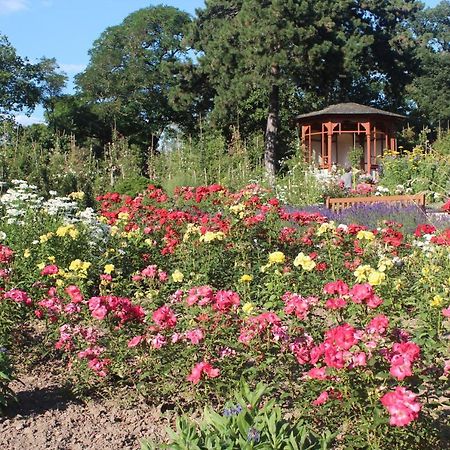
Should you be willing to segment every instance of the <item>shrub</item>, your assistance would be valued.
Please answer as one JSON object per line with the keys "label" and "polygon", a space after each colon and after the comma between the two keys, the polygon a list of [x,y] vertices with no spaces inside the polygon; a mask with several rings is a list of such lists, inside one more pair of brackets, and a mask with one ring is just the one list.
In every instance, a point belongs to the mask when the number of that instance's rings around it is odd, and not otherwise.
{"label": "shrub", "polygon": [[153,184],[149,178],[143,176],[135,175],[133,176],[126,176],[115,183],[114,188],[118,193],[123,194],[129,195],[134,197],[145,190],[149,184]]}

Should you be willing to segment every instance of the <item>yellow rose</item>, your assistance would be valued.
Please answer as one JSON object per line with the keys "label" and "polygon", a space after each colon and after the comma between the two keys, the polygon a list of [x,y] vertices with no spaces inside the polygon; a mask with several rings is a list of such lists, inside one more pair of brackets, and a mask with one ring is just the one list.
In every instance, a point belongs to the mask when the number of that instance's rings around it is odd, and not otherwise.
{"label": "yellow rose", "polygon": [[373,271],[368,275],[367,280],[370,285],[375,286],[379,285],[383,283],[386,277],[385,272]]}
{"label": "yellow rose", "polygon": [[383,272],[384,272],[393,266],[393,261],[385,257],[382,257],[379,262],[378,267],[378,271]]}
{"label": "yellow rose", "polygon": [[254,309],[254,305],[250,302],[246,302],[242,307],[243,312],[246,314],[250,314]]}
{"label": "yellow rose", "polygon": [[333,221],[326,223],[322,223],[318,229],[317,228],[316,234],[319,236],[329,231],[333,232],[336,228],[334,221]]}
{"label": "yellow rose", "polygon": [[71,228],[68,232],[69,236],[74,240],[76,240],[77,239],[79,235],[79,231],[77,229],[73,228]]}
{"label": "yellow rose", "polygon": [[104,273],[106,274],[110,274],[115,270],[115,266],[112,264],[106,264],[104,267]]}
{"label": "yellow rose", "polygon": [[253,280],[253,276],[248,274],[245,274],[241,276],[240,281],[240,282],[244,283],[248,283],[252,281]]}
{"label": "yellow rose", "polygon": [[359,283],[365,281],[366,281],[367,277],[371,272],[373,269],[368,265],[359,265],[354,272],[354,276],[356,277],[356,281]]}
{"label": "yellow rose", "polygon": [[171,277],[174,282],[180,283],[183,281],[184,277],[183,273],[179,270],[177,269],[172,273]]}
{"label": "yellow rose", "polygon": [[66,226],[60,226],[56,231],[56,235],[59,237],[64,237],[66,234],[68,230],[68,227]]}
{"label": "yellow rose", "polygon": [[24,258],[29,258],[31,255],[31,253],[29,249],[28,248],[24,250],[24,255],[23,253]]}
{"label": "yellow rose", "polygon": [[129,214],[125,212],[120,212],[118,215],[118,219],[120,220],[127,221],[129,218]]}
{"label": "yellow rose", "polygon": [[443,303],[444,298],[440,295],[435,295],[430,303],[431,306],[434,307],[439,308]]}
{"label": "yellow rose", "polygon": [[370,231],[360,230],[357,234],[356,238],[360,240],[363,240],[372,241],[375,239],[375,235],[371,232]]}
{"label": "yellow rose", "polygon": [[226,235],[222,232],[217,232],[207,231],[206,233],[200,236],[199,240],[202,242],[208,243],[213,241],[216,240],[223,240],[225,236]]}
{"label": "yellow rose", "polygon": [[85,272],[89,269],[92,264],[89,262],[82,262],[80,269],[81,271]]}
{"label": "yellow rose", "polygon": [[295,267],[297,267],[301,266],[303,270],[307,271],[311,271],[315,268],[316,264],[311,258],[310,256],[306,255],[302,252],[300,252],[295,259],[293,263]]}
{"label": "yellow rose", "polygon": [[285,262],[285,257],[284,253],[280,251],[275,251],[277,252],[270,253],[269,256],[269,263],[272,264],[281,264]]}
{"label": "yellow rose", "polygon": [[230,211],[235,214],[238,214],[244,211],[246,207],[245,204],[239,203],[240,204],[233,205],[229,207]]}
{"label": "yellow rose", "polygon": [[76,200],[83,200],[85,196],[85,193],[81,191],[77,191],[79,192],[73,192],[68,195],[68,197],[69,197]]}
{"label": "yellow rose", "polygon": [[44,243],[48,241],[50,238],[54,236],[55,235],[51,232],[48,233],[40,236],[40,243]]}
{"label": "yellow rose", "polygon": [[75,259],[70,263],[69,268],[70,271],[78,271],[80,268],[82,264],[81,260],[79,259]]}

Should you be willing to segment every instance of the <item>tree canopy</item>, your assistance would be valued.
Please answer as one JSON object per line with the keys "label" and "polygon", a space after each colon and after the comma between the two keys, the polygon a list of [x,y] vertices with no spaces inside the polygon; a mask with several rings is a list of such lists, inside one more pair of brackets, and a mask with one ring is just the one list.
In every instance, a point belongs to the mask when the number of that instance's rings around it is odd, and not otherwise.
{"label": "tree canopy", "polygon": [[409,88],[409,94],[415,106],[413,110],[415,116],[419,116],[423,125],[429,122],[436,127],[442,120],[444,124],[450,120],[450,0],[443,0],[434,8],[428,8],[420,13],[412,24],[420,45],[418,49],[419,68]]}
{"label": "tree canopy", "polygon": [[42,103],[46,106],[50,105],[50,99],[54,98],[61,93],[66,81],[66,76],[58,71],[59,68],[55,59],[42,58],[35,64],[30,63],[28,59],[20,57],[17,53],[15,48],[11,45],[6,36],[0,34],[0,115],[9,114],[23,110],[30,114],[37,104]]}
{"label": "tree canopy", "polygon": [[173,7],[163,6],[153,6],[131,13],[120,25],[107,28],[95,42],[90,52],[90,62],[86,70],[76,78],[77,84],[84,98],[97,106],[98,113],[120,133],[130,137],[137,143],[155,148],[160,135],[168,125],[180,119],[180,113],[171,105],[169,92],[175,81],[179,65],[188,59],[188,52],[183,43],[184,31],[191,21],[190,15]]}

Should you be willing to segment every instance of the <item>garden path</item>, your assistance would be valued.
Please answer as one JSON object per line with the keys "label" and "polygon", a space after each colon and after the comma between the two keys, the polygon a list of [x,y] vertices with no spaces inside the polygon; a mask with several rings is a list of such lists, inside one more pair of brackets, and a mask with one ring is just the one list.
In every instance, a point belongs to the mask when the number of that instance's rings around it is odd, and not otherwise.
{"label": "garden path", "polygon": [[121,393],[118,398],[89,400],[85,403],[78,401],[66,390],[61,388],[60,377],[48,367],[42,367],[38,370],[18,375],[21,382],[16,381],[11,384],[18,398],[18,403],[9,407],[6,417],[0,417],[0,450],[21,450],[25,449],[42,450],[133,450],[140,448],[139,440],[146,436],[158,440],[163,439],[169,419],[157,408],[138,400],[132,403]]}

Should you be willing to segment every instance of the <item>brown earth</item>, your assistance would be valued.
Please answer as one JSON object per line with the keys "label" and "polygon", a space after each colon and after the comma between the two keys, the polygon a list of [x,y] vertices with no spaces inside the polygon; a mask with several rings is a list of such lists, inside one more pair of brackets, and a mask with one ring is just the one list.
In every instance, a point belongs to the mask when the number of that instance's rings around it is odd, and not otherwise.
{"label": "brown earth", "polygon": [[166,435],[165,431],[170,421],[170,412],[162,413],[160,407],[150,406],[140,399],[129,400],[123,392],[116,398],[101,398],[84,402],[75,399],[68,390],[62,387],[61,377],[46,366],[18,376],[21,382],[15,381],[11,385],[17,396],[19,403],[9,406],[4,417],[0,417],[0,450],[130,450],[140,449],[140,439],[150,437],[161,442]]}

